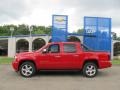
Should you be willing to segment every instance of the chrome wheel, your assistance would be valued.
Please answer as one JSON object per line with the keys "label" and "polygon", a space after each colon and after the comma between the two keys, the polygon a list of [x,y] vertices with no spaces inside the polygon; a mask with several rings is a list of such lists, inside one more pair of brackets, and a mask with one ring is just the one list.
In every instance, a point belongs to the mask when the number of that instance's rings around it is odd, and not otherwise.
{"label": "chrome wheel", "polygon": [[86,74],[89,76],[94,76],[96,74],[96,70],[95,66],[91,65],[90,65],[86,67]]}
{"label": "chrome wheel", "polygon": [[83,68],[83,75],[87,77],[92,77],[96,76],[97,72],[98,72],[97,65],[95,63],[89,62],[90,63],[86,63]]}
{"label": "chrome wheel", "polygon": [[22,68],[22,74],[26,76],[30,76],[33,72],[33,70],[32,66],[26,64],[26,66],[25,64]]}
{"label": "chrome wheel", "polygon": [[25,62],[20,66],[20,70],[19,68],[20,72],[20,74],[24,77],[30,77],[34,75],[36,71],[35,65],[31,62]]}

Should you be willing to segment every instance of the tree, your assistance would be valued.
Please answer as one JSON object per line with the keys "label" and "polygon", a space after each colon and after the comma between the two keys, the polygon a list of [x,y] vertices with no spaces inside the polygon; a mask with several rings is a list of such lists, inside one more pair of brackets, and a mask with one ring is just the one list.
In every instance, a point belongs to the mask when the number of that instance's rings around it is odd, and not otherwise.
{"label": "tree", "polygon": [[52,29],[51,25],[50,27],[49,25],[47,28],[46,26],[45,33],[45,34],[49,34],[50,36]]}
{"label": "tree", "polygon": [[79,34],[83,34],[84,30],[85,29],[78,29],[77,31],[73,31],[73,33]]}
{"label": "tree", "polygon": [[[15,25],[11,25],[13,24],[9,25],[0,26],[0,36],[10,36],[11,34],[10,27],[14,27],[13,35],[28,35],[30,33],[29,30],[29,26],[24,24],[18,25],[19,26]],[[51,26],[46,27],[44,26],[39,26],[33,25],[32,24],[33,28],[32,34],[51,34]]]}
{"label": "tree", "polygon": [[29,26],[24,24],[20,25],[18,25],[16,30],[15,28],[14,35],[28,35],[29,33]]}
{"label": "tree", "polygon": [[117,34],[114,32],[112,32],[112,36],[113,40],[116,40],[117,38]]}
{"label": "tree", "polygon": [[85,29],[78,29],[77,32],[79,34],[83,34],[84,30]]}

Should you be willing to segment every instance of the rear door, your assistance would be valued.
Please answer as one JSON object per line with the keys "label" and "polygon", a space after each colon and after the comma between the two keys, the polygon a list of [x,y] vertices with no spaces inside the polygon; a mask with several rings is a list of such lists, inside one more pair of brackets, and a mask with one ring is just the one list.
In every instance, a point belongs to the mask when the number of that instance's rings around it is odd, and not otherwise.
{"label": "rear door", "polygon": [[64,62],[64,64],[62,64],[65,69],[79,69],[80,67],[80,63],[79,52],[78,52],[76,43],[72,43],[74,44],[63,44],[63,51],[62,58],[62,62]]}

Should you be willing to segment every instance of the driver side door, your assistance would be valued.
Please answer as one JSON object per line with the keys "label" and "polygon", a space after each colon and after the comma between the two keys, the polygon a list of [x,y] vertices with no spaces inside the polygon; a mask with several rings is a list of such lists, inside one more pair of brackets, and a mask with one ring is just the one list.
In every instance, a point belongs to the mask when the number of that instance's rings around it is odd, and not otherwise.
{"label": "driver side door", "polygon": [[56,69],[60,69],[60,65],[61,57],[60,47],[59,44],[53,44],[51,45],[50,45],[45,49],[48,50],[44,53],[40,53],[42,54],[38,57],[39,59],[39,63],[40,69],[48,70],[52,69],[50,70]]}

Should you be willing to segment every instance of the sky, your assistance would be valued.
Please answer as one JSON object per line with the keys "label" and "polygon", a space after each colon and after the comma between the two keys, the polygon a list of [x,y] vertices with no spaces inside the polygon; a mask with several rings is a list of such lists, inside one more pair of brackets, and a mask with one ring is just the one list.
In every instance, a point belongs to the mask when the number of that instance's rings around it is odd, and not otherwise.
{"label": "sky", "polygon": [[9,24],[16,24],[14,25],[22,24],[35,25],[39,25],[50,26],[52,23],[52,16],[53,14],[68,15],[69,20],[68,21],[68,31],[70,32],[75,31],[80,28],[83,28],[83,20],[84,16],[90,16],[101,17],[105,17],[112,18],[112,31],[117,33],[117,35],[120,35],[120,0],[0,0],[1,1],[0,6],[0,25]]}

